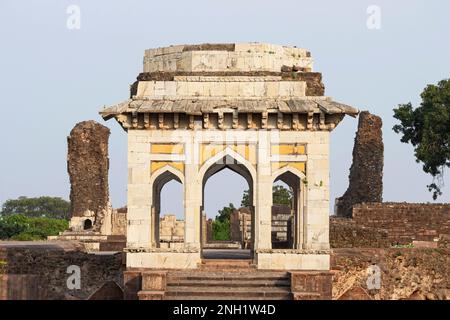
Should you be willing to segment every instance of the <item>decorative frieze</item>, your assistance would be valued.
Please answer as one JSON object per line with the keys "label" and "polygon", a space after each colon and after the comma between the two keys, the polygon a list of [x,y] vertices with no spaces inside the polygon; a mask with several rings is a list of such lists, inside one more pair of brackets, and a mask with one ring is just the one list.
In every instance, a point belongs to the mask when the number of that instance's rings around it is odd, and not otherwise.
{"label": "decorative frieze", "polygon": [[259,113],[249,112],[245,113],[231,112],[225,112],[218,110],[212,113],[204,113],[200,116],[175,113],[126,113],[117,116],[117,120],[125,130],[132,129],[147,130],[174,130],[178,129],[185,130],[205,129],[206,130],[258,130],[323,131],[332,131],[342,119],[344,115],[331,115],[323,113],[309,113],[307,117],[298,113],[290,114],[263,112]]}

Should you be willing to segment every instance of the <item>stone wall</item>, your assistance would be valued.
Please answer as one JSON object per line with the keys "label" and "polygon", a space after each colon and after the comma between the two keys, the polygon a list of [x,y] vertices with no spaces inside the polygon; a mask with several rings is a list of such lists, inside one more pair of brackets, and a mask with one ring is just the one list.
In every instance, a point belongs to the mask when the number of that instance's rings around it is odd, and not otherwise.
{"label": "stone wall", "polygon": [[72,229],[83,229],[84,221],[87,216],[93,225],[94,230],[100,230],[105,215],[109,209],[108,171],[109,167],[108,150],[108,142],[110,131],[108,128],[93,121],[84,121],[77,124],[72,130],[68,138],[68,152],[67,163],[71,186],[70,199],[71,203]]}
{"label": "stone wall", "polygon": [[240,242],[243,248],[248,248],[252,241],[252,228],[251,224],[252,222],[250,209],[243,207],[233,211],[230,216],[230,240]]}
{"label": "stone wall", "polygon": [[290,206],[284,205],[280,205],[276,204],[272,206],[272,221],[271,219],[272,228],[271,232],[272,248],[292,248],[293,243],[292,238],[292,219],[291,210]]}
{"label": "stone wall", "polygon": [[[90,299],[91,297],[118,298],[117,291],[122,285],[122,254],[90,254],[80,251],[78,247],[63,241],[61,246],[57,242],[25,243],[0,243],[0,260],[2,267],[0,271],[0,299],[65,299]],[[81,288],[72,290],[67,288],[67,281],[71,273],[67,273],[67,268],[72,265],[80,266]],[[113,292],[113,296],[108,296],[108,292]]]}
{"label": "stone wall", "polygon": [[338,216],[351,217],[353,205],[364,202],[381,202],[383,187],[382,183],[383,171],[383,157],[384,147],[382,139],[382,122],[380,117],[373,115],[366,111],[359,113],[358,130],[356,134],[353,151],[353,162],[350,169],[349,182],[349,187],[342,197],[336,199],[336,213]]}
{"label": "stone wall", "polygon": [[111,218],[112,234],[113,235],[121,235],[126,236],[127,211],[127,207],[117,209],[113,210]]}
{"label": "stone wall", "polygon": [[[376,300],[419,299],[450,299],[450,249],[423,249],[407,248],[373,249],[350,248],[348,249],[333,249],[331,256],[331,267],[333,274],[333,299],[347,300],[372,299]],[[371,289],[367,288],[368,266],[378,266],[380,271],[380,289]]]}
{"label": "stone wall", "polygon": [[184,232],[185,224],[184,220],[177,220],[175,215],[169,214],[160,218],[159,231],[160,246],[163,247],[171,248],[184,244]]}
{"label": "stone wall", "polygon": [[363,227],[385,229],[387,232],[388,238],[391,243],[408,244],[415,240],[426,241],[432,241],[437,238],[442,234],[450,234],[450,204],[431,204],[409,203],[364,203],[353,206],[353,221],[359,226]]}
{"label": "stone wall", "polygon": [[391,242],[388,237],[388,232],[383,229],[358,225],[354,220],[347,218],[334,217],[330,217],[330,246],[333,248],[385,248],[390,247]]}

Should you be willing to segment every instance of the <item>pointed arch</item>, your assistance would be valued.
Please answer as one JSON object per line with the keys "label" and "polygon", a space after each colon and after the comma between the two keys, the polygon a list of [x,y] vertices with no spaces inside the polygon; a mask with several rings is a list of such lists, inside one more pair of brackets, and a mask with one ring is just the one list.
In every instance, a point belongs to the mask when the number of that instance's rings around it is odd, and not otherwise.
{"label": "pointed arch", "polygon": [[279,178],[279,177],[288,172],[292,173],[293,174],[299,178],[302,181],[306,180],[306,175],[301,171],[296,168],[292,167],[288,165],[281,168],[272,173],[272,183],[276,182]]}
{"label": "pointed arch", "polygon": [[[306,200],[306,184],[301,183],[306,181],[306,175],[301,171],[294,167],[287,165],[272,173],[272,186],[276,181],[280,180],[287,184],[291,189],[293,193],[293,202],[291,206],[291,209],[293,213],[293,219],[289,220],[292,226],[290,227],[288,222],[287,229],[292,231],[291,236],[288,232],[287,242],[284,244],[291,249],[300,249],[303,247],[305,234],[305,220],[306,214],[305,210]],[[274,210],[273,197],[271,197],[272,203],[272,210]],[[273,234],[271,239],[275,239],[274,236]],[[272,240],[272,246],[274,246],[274,242]],[[273,220],[273,213],[272,218]]]}
{"label": "pointed arch", "polygon": [[250,240],[246,240],[246,247],[253,248],[254,244],[253,242],[255,238],[255,221],[254,206],[256,202],[256,198],[254,190],[256,189],[256,179],[257,175],[255,167],[241,155],[227,146],[225,149],[219,152],[204,162],[204,163],[200,168],[198,174],[198,180],[202,187],[201,196],[201,208],[200,210],[202,218],[205,214],[204,212],[205,192],[205,185],[209,178],[226,168],[227,168],[244,178],[247,182],[249,190],[250,202],[249,208],[251,217],[251,235]]}
{"label": "pointed arch", "polygon": [[[200,167],[199,172],[199,181],[203,180],[206,173],[210,167],[217,163],[220,160],[229,157],[236,161],[239,164],[243,165],[247,169],[250,174],[253,181],[256,181],[256,170],[252,164],[240,154],[233,150],[229,147],[226,147],[225,149],[219,152],[204,162],[204,164]],[[239,171],[237,173],[242,175]],[[231,167],[230,169],[234,171]]]}
{"label": "pointed arch", "polygon": [[[152,229],[150,230],[151,234],[151,240],[152,246],[160,247],[160,229],[161,194],[163,187],[170,181],[174,180],[182,184],[183,188],[183,194],[186,192],[184,191],[185,185],[184,181],[185,181],[183,173],[174,167],[169,165],[165,165],[157,170],[151,174],[150,180],[150,184],[152,191],[152,204],[151,213]],[[184,195],[183,198],[183,207],[184,209]],[[183,214],[185,217],[185,210]]]}
{"label": "pointed arch", "polygon": [[161,177],[167,172],[172,174],[176,177],[175,181],[176,180],[184,185],[184,175],[182,172],[175,168],[169,165],[165,165],[165,166],[160,168],[151,174],[150,180],[150,184],[153,185],[156,180],[160,177]]}

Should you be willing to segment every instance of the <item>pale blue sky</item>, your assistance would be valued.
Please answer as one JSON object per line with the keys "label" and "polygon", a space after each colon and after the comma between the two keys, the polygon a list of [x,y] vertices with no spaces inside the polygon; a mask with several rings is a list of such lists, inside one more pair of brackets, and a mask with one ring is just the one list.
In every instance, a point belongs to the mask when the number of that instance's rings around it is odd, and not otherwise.
{"label": "pale blue sky", "polygon": [[[50,195],[68,198],[70,188],[66,171],[66,137],[75,123],[93,118],[111,128],[110,149],[110,189],[112,204],[116,207],[126,204],[126,134],[114,121],[104,122],[98,115],[99,108],[127,99],[130,85],[141,70],[144,49],[175,44],[213,42],[238,42],[255,41],[297,46],[309,49],[315,60],[315,70],[323,73],[327,96],[379,115],[384,121],[385,160],[384,173],[384,200],[389,201],[431,202],[431,196],[425,187],[431,180],[414,160],[412,147],[401,143],[391,129],[393,125],[392,110],[398,103],[412,102],[417,106],[420,93],[425,86],[450,76],[450,2],[445,0],[423,1],[289,1],[235,0],[195,1],[124,1],[0,0],[0,90],[2,118],[1,132],[0,202],[23,195],[29,196]],[[341,195],[347,187],[352,148],[357,119],[346,118],[332,134],[331,157],[331,199]],[[213,177],[215,183],[208,183],[206,205],[208,215],[213,216],[219,208],[231,202],[239,205],[242,192],[246,187],[244,179],[225,173]],[[67,5],[76,4],[81,8],[81,30],[67,30]],[[370,30],[366,27],[367,7],[374,4],[381,8],[381,30]],[[180,206],[164,200],[176,189],[172,183],[164,191],[162,212],[180,212]],[[448,202],[450,198],[449,179],[445,178],[446,186],[439,202]]]}

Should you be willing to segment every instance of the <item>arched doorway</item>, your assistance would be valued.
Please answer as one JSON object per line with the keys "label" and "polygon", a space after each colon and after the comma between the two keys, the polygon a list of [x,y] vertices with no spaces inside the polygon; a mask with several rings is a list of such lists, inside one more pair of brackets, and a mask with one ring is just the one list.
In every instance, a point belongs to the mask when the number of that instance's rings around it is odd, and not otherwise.
{"label": "arched doorway", "polygon": [[84,221],[83,228],[84,230],[88,230],[92,229],[93,224],[91,219],[87,219]]}
{"label": "arched doorway", "polygon": [[[246,208],[241,208],[237,206],[230,216],[229,224],[230,232],[230,244],[241,243],[239,248],[230,247],[233,251],[246,250],[247,254],[242,251],[233,253],[234,258],[250,258],[253,256],[252,251],[255,237],[254,230],[254,180],[252,174],[245,164],[236,160],[236,159],[227,153],[209,165],[202,177],[202,204],[200,209],[201,217],[201,224],[202,254],[204,257],[206,252],[205,248],[210,248],[211,238],[204,233],[208,233],[208,227],[203,224],[208,223],[212,221],[207,222],[205,218],[206,214],[205,209],[205,188],[209,179],[218,173],[228,169],[232,172],[242,177],[246,181],[247,187],[243,188],[241,198],[244,194],[244,190],[248,190],[247,193],[248,202]],[[231,188],[234,186],[228,186],[221,191],[226,194],[227,188]],[[225,249],[225,244],[221,249]],[[239,200],[239,204],[242,198]],[[210,259],[212,256],[208,256]]]}
{"label": "arched doorway", "polygon": [[[166,202],[181,202],[181,206],[183,209],[183,189],[177,188],[176,192],[172,192],[169,194],[165,194],[165,189],[168,189],[170,184],[175,183],[183,184],[182,176],[177,171],[170,168],[157,173],[152,185],[152,211],[151,209],[152,220],[151,241],[154,247],[161,248],[161,247],[172,248],[179,246],[183,246],[184,242],[184,209],[181,213],[171,212],[162,212],[162,208],[166,209],[172,207]],[[164,226],[160,225],[164,221]]]}
{"label": "arched doorway", "polygon": [[271,220],[271,240],[273,249],[300,249],[301,247],[303,234],[302,230],[303,222],[303,196],[301,184],[301,176],[289,170],[284,170],[275,177],[273,184],[272,205]]}

